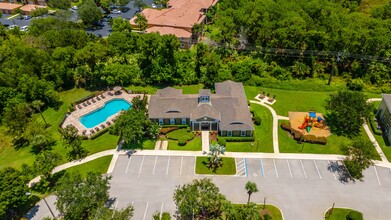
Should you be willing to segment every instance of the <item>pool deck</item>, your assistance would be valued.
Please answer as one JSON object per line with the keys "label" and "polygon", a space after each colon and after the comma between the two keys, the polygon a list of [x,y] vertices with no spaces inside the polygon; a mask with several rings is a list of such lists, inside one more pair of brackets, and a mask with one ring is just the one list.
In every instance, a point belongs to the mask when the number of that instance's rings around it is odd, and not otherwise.
{"label": "pool deck", "polygon": [[[99,100],[95,97],[85,101],[77,105],[76,106],[75,110],[68,114],[61,127],[64,128],[68,125],[74,125],[78,130],[80,135],[90,136],[95,133],[103,129],[102,126],[106,127],[110,126],[107,123],[108,121],[111,122],[111,126],[113,124],[113,120],[118,116],[120,112],[117,113],[111,116],[105,121],[103,123],[99,124],[93,128],[87,128],[80,122],[80,118],[85,115],[98,109],[103,107],[105,104],[111,100],[118,99],[123,99],[130,103],[134,97],[139,96],[144,96],[141,94],[129,94],[122,90],[120,94],[113,95],[113,92],[106,92],[102,93],[105,98],[100,95],[97,96],[102,100]],[[91,100],[94,99],[95,103]],[[91,104],[87,104],[88,101]],[[91,132],[92,129],[95,132]],[[85,132],[83,135],[83,130]],[[148,98],[149,102],[149,95]]]}

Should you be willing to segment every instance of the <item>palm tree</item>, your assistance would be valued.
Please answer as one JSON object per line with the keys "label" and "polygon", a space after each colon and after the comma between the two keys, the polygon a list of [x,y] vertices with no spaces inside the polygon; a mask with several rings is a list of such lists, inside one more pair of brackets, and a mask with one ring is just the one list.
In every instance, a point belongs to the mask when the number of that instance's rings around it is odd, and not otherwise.
{"label": "palm tree", "polygon": [[32,105],[33,108],[37,110],[40,114],[42,118],[46,125],[47,128],[49,125],[46,121],[41,111],[41,107],[45,104],[40,100],[34,100],[31,105]]}
{"label": "palm tree", "polygon": [[248,203],[247,201],[248,205],[250,202],[250,198],[253,192],[254,193],[258,192],[258,189],[256,183],[249,181],[248,181],[245,186],[245,188],[248,194]]}
{"label": "palm tree", "polygon": [[225,147],[217,143],[214,145],[210,145],[210,152],[207,154],[211,157],[209,161],[209,168],[211,168],[212,167],[214,171],[220,166],[220,160],[219,155],[222,154],[224,155],[225,151]]}
{"label": "palm tree", "polygon": [[141,13],[137,13],[136,15],[136,19],[134,20],[135,22],[139,27],[140,31],[142,31],[144,33],[147,28],[148,24],[148,21],[145,16]]}

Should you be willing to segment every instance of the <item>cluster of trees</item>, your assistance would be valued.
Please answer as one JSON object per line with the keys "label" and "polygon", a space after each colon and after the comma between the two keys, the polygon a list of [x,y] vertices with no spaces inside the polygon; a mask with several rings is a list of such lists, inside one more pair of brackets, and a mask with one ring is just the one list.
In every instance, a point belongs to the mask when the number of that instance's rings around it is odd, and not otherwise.
{"label": "cluster of trees", "polygon": [[[283,71],[276,74],[280,79],[322,77],[323,72],[330,72],[335,67],[350,78],[362,78],[364,82],[379,85],[390,83],[389,63],[374,62],[357,59],[349,59],[343,54],[366,54],[390,58],[391,52],[391,39],[386,36],[391,36],[391,3],[387,3],[375,9],[368,15],[358,10],[362,1],[350,0],[327,1],[315,0],[308,1],[292,0],[265,0],[227,0],[219,3],[217,8],[213,26],[210,31],[214,33],[212,37],[217,43],[228,46],[241,45],[259,46],[265,48],[297,49],[298,53],[282,56],[275,56],[269,54],[267,61],[272,59],[285,68],[289,73]],[[333,56],[323,57],[305,56],[301,53],[306,50],[327,51],[337,51]]]}
{"label": "cluster of trees", "polygon": [[132,107],[128,110],[121,113],[116,120],[114,125],[110,128],[110,132],[113,134],[119,135],[121,140],[124,145],[127,145],[139,143],[146,138],[156,138],[160,130],[160,126],[156,123],[153,122],[148,118],[146,104],[147,106],[147,96],[137,96],[132,99]]}
{"label": "cluster of trees", "polygon": [[251,195],[259,191],[256,184],[250,181],[246,183],[245,188],[248,195],[248,202],[244,205],[233,204],[225,198],[226,197],[219,192],[219,188],[209,179],[205,178],[203,179],[196,179],[191,183],[185,184],[181,186],[178,186],[174,193],[174,201],[178,210],[178,217],[181,219],[269,219],[271,216],[261,216],[259,207],[254,203],[250,202]]}
{"label": "cluster of trees", "polygon": [[367,102],[367,97],[362,92],[350,91],[339,91],[338,93],[330,94],[329,98],[326,101],[325,107],[327,111],[326,118],[327,123],[334,134],[345,136],[351,139],[351,142],[340,147],[347,156],[344,163],[348,172],[348,177],[354,180],[361,180],[363,176],[362,172],[374,163],[371,161],[378,156],[375,150],[372,142],[363,138],[360,133],[362,125],[371,114],[371,110],[374,104]]}

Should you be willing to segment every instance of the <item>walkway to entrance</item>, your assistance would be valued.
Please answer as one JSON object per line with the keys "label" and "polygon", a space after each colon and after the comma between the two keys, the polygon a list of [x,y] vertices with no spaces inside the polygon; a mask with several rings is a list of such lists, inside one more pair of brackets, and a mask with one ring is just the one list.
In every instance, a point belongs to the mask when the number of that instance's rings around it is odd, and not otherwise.
{"label": "walkway to entrance", "polygon": [[209,152],[209,131],[202,131],[202,151]]}

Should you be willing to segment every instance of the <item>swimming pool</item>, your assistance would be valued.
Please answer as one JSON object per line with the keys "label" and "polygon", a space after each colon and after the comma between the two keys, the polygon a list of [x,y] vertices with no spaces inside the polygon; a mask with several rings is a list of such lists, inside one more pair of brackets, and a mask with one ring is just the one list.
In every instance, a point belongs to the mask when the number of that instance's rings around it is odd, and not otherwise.
{"label": "swimming pool", "polygon": [[131,106],[132,105],[125,100],[123,99],[114,99],[105,103],[105,105],[101,108],[87,114],[81,117],[79,120],[86,128],[92,128],[104,122],[111,116],[117,113],[122,110],[128,110]]}

